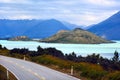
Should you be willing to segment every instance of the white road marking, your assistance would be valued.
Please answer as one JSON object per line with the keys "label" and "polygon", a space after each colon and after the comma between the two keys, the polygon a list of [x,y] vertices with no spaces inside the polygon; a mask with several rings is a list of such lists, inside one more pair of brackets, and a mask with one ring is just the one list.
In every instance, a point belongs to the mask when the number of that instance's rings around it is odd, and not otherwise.
{"label": "white road marking", "polygon": [[14,62],[12,61],[8,61],[12,63]]}
{"label": "white road marking", "polygon": [[32,72],[32,70],[30,69],[27,70],[30,72]]}
{"label": "white road marking", "polygon": [[20,66],[23,68],[24,68],[24,66]]}
{"label": "white road marking", "polygon": [[45,77],[40,78],[43,80],[45,80]]}
{"label": "white road marking", "polygon": [[14,63],[17,65],[18,65],[18,63]]}
{"label": "white road marking", "polygon": [[38,76],[38,74],[36,73],[33,74]]}
{"label": "white road marking", "polygon": [[[33,74],[39,78],[41,79],[39,80],[45,80],[45,78],[39,75],[37,75],[39,74],[34,72],[30,69],[25,69],[25,67],[20,65],[17,63],[15,63],[16,65],[28,71]],[[5,60],[6,61],[12,63],[13,63],[13,61]]]}

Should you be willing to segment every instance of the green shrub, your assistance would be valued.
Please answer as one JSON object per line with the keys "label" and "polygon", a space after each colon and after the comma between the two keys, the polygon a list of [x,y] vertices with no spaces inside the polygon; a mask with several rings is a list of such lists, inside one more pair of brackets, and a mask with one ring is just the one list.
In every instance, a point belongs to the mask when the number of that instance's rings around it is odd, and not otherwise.
{"label": "green shrub", "polygon": [[91,70],[84,70],[83,72],[82,70],[81,76],[89,78],[93,80],[93,79],[96,80],[101,80],[102,78],[106,73],[105,71],[101,71]]}
{"label": "green shrub", "polygon": [[81,67],[80,66],[81,72],[82,70],[81,76],[89,78],[92,80],[94,79],[95,80],[101,80],[104,76],[105,75],[107,74],[107,71],[106,71],[99,65],[92,64],[88,63],[80,63]]}
{"label": "green shrub", "polygon": [[103,80],[120,80],[120,71],[114,71],[116,72],[112,72],[105,76]]}

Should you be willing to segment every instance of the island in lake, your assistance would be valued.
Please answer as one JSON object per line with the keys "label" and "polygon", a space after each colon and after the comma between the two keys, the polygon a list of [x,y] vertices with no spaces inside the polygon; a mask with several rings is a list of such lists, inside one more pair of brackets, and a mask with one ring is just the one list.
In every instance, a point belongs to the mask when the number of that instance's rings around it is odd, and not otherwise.
{"label": "island in lake", "polygon": [[63,30],[60,31],[56,34],[48,38],[42,40],[40,40],[44,42],[55,43],[71,43],[86,44],[95,44],[106,43],[110,43],[113,41],[106,40],[98,36],[97,36],[94,34],[85,30],[78,28],[75,29],[71,31]]}

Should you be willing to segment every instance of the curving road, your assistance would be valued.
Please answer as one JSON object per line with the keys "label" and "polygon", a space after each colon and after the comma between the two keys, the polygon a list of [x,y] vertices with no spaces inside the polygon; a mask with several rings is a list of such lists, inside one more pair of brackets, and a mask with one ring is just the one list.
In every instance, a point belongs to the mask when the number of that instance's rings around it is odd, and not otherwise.
{"label": "curving road", "polygon": [[2,65],[8,69],[10,71],[16,76],[18,80],[81,80],[77,78],[76,78],[60,72],[54,70],[43,66],[41,65],[39,65],[35,63],[31,62],[18,59],[8,57],[2,56],[0,56],[0,65]]}

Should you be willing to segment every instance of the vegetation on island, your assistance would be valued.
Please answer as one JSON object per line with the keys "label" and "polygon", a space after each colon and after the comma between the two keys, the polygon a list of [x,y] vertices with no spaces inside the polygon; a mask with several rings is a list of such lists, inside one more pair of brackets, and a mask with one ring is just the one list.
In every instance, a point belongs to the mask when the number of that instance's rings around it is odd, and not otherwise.
{"label": "vegetation on island", "polygon": [[7,40],[16,41],[28,41],[33,40],[26,36],[16,36],[18,37],[14,37]]}
{"label": "vegetation on island", "polygon": [[48,38],[42,40],[40,40],[44,42],[57,43],[70,43],[85,44],[95,44],[106,43],[110,43],[113,41],[109,41],[102,38],[98,36],[97,36],[94,34],[85,30],[78,28],[75,29],[71,31],[66,31],[64,30],[60,31],[56,34]]}
{"label": "vegetation on island", "polygon": [[23,48],[22,49],[16,48],[9,50],[7,48],[3,47],[0,44],[0,55],[2,55],[14,57],[23,59],[24,55],[26,58],[26,60],[32,61],[46,66],[63,72],[70,74],[70,70],[73,65],[74,72],[73,76],[75,76],[83,80],[120,80],[120,65],[119,54],[116,50],[114,53],[114,54],[113,58],[110,59],[104,58],[98,54],[93,53],[95,54],[88,55],[85,57],[84,57],[80,55],[78,56],[73,52],[69,54],[64,54],[60,51],[54,48],[42,48],[39,46],[37,47],[37,51],[30,51],[29,49]]}

